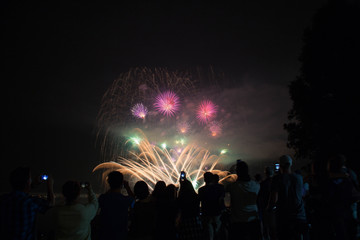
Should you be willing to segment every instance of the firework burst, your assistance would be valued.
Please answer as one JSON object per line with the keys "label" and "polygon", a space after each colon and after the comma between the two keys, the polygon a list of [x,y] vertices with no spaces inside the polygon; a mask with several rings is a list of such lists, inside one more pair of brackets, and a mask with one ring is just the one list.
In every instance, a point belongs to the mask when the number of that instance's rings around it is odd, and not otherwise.
{"label": "firework burst", "polygon": [[217,107],[213,102],[208,100],[205,100],[201,102],[197,110],[197,116],[198,120],[202,123],[207,123],[215,117],[217,112]]}
{"label": "firework burst", "polygon": [[190,124],[186,121],[182,121],[178,123],[177,126],[177,131],[181,134],[187,134],[190,130]]}
{"label": "firework burst", "polygon": [[180,172],[184,170],[187,174],[187,179],[192,182],[194,187],[196,190],[204,184],[203,177],[204,172],[209,171],[219,175],[221,181],[230,177],[229,172],[216,169],[217,164],[225,158],[224,154],[219,156],[215,155],[211,155],[209,151],[203,148],[190,144],[186,146],[180,151],[177,149],[168,149],[161,146],[150,144],[146,136],[140,129],[136,129],[136,133],[137,137],[130,138],[128,142],[132,142],[136,139],[135,144],[136,148],[132,151],[129,151],[129,157],[118,157],[117,162],[108,162],[102,163],[95,167],[93,171],[101,169],[106,169],[103,173],[103,180],[105,180],[107,175],[110,171],[118,170],[125,174],[133,183],[139,180],[146,181],[152,189],[156,182],[161,180],[166,182],[168,184],[178,184]]}
{"label": "firework burst", "polygon": [[172,116],[179,110],[180,104],[179,98],[174,92],[170,91],[165,91],[167,92],[160,93],[156,98],[155,104],[154,105],[157,111],[167,116]]}
{"label": "firework burst", "polygon": [[131,110],[131,111],[133,115],[134,116],[138,118],[145,119],[146,116],[148,112],[147,107],[146,107],[141,103],[137,103],[139,104],[134,105]]}
{"label": "firework burst", "polygon": [[221,123],[216,121],[213,121],[209,123],[209,127],[208,125],[211,135],[211,136],[216,137],[220,135],[222,131],[222,125]]}

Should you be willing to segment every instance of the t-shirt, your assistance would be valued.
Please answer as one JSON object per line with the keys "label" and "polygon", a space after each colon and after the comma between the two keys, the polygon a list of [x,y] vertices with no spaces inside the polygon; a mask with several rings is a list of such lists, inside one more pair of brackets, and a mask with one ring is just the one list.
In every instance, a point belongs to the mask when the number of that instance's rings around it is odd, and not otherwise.
{"label": "t-shirt", "polygon": [[29,196],[27,193],[20,191],[14,191],[10,193],[0,197],[0,238],[11,239],[34,239],[35,235],[35,224],[36,214],[39,212],[44,213],[49,207],[49,202],[43,199]]}
{"label": "t-shirt", "polygon": [[97,212],[98,208],[98,202],[95,194],[92,190],[89,195],[89,203],[85,204],[77,203],[68,205],[58,206],[54,207],[53,211],[53,215],[55,219],[56,230],[55,235],[57,240],[65,239],[68,240],[75,239],[73,240],[82,239],[91,239],[91,221],[95,216]]}
{"label": "t-shirt", "polygon": [[224,204],[225,190],[224,186],[220,184],[209,184],[211,185],[206,185],[200,188],[198,192],[201,203],[202,214],[206,216],[217,216],[221,214],[222,210],[224,210],[225,206]]}
{"label": "t-shirt", "polygon": [[225,186],[225,190],[230,193],[231,207],[231,221],[235,223],[238,222],[250,222],[258,219],[258,210],[256,202],[257,201],[257,197],[260,187],[259,183],[252,180],[248,181],[237,181],[229,184]]}
{"label": "t-shirt", "polygon": [[303,200],[302,195],[303,197],[303,180],[301,175],[294,173],[289,174],[281,174],[274,176],[272,181],[271,188],[271,192],[278,192],[278,199],[276,203],[276,213],[281,216],[296,219],[301,219],[305,220],[306,218]]}
{"label": "t-shirt", "polygon": [[110,192],[100,195],[99,200],[99,209],[100,207],[99,221],[100,239],[122,239],[127,236],[128,226],[128,217],[129,209],[135,201],[133,197],[129,196],[124,196],[123,194],[115,192]]}

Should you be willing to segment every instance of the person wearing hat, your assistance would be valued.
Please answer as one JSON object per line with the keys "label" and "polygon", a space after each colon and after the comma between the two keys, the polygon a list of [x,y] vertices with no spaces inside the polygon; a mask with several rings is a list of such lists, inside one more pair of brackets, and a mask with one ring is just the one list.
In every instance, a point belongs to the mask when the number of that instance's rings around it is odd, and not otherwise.
{"label": "person wearing hat", "polygon": [[293,162],[291,157],[287,155],[282,155],[279,160],[280,166],[280,173],[273,177],[271,185],[271,195],[268,209],[275,212],[278,240],[302,239],[308,239],[308,230],[303,199],[303,181],[302,176],[291,171],[291,167]]}

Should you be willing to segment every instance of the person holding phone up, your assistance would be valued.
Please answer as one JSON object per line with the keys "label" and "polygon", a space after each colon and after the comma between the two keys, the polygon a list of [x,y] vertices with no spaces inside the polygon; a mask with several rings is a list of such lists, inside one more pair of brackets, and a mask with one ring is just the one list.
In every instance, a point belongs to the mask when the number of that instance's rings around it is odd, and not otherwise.
{"label": "person holding phone up", "polygon": [[[98,203],[97,198],[91,187],[90,183],[80,183],[77,181],[67,181],[62,188],[62,193],[65,198],[65,204],[60,206],[53,207],[53,211],[55,230],[55,235],[56,239],[91,239],[91,221],[96,215],[98,208]],[[86,190],[88,197],[88,203],[83,204],[78,201],[80,194],[81,189]]]}

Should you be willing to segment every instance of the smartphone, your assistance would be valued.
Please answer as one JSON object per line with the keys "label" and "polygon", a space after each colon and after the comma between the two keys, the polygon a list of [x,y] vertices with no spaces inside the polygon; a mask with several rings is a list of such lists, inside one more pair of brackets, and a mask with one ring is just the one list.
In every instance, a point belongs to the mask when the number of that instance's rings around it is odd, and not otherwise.
{"label": "smartphone", "polygon": [[280,164],[279,163],[275,163],[275,172],[278,172],[280,169]]}
{"label": "smartphone", "polygon": [[184,181],[186,177],[186,175],[184,171],[181,171],[180,178],[181,181]]}
{"label": "smartphone", "polygon": [[44,174],[40,176],[41,180],[46,181],[48,179],[48,175]]}

